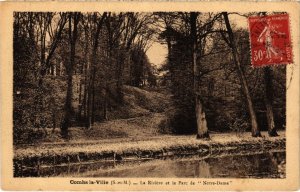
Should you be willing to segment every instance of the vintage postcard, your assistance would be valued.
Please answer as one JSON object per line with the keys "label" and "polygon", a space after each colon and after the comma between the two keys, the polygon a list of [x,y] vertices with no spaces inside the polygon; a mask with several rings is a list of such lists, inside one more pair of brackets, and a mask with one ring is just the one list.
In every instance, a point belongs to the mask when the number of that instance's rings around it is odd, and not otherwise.
{"label": "vintage postcard", "polygon": [[84,2],[45,1],[41,2],[4,2],[0,4],[1,69],[0,74],[2,170],[1,174],[3,190],[93,190],[112,191],[157,190],[161,191],[246,190],[298,190],[299,184],[299,4],[294,2]]}

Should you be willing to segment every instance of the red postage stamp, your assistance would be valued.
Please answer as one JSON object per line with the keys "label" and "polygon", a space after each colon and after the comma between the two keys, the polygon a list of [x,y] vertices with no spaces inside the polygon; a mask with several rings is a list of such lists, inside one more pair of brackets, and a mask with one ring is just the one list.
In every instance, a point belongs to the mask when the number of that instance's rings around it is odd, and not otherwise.
{"label": "red postage stamp", "polygon": [[252,65],[255,67],[278,64],[288,64],[293,62],[291,41],[289,23],[289,14],[279,14],[277,15],[261,16],[249,17],[248,21],[249,25],[250,33],[251,59]]}

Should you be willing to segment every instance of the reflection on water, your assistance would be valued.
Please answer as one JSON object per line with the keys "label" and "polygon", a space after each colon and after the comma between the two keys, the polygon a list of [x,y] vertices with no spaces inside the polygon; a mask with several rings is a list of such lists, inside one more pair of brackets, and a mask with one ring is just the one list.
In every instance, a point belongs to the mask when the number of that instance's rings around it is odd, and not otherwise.
{"label": "reflection on water", "polygon": [[33,169],[24,170],[16,175],[14,176],[25,177],[31,176],[44,177],[62,177],[66,176],[85,177],[181,177],[216,178],[285,178],[285,152],[271,152],[267,153],[248,155],[235,155],[220,157],[213,157],[201,158],[193,156],[180,158],[176,157],[165,159],[125,161],[116,162],[110,161],[67,166],[40,168],[39,170]]}

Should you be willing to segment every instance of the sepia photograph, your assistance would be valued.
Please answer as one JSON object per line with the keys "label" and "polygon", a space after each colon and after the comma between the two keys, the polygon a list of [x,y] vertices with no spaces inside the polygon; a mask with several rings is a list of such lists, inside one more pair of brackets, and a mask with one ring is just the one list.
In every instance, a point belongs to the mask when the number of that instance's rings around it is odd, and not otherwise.
{"label": "sepia photograph", "polygon": [[[237,179],[254,179],[258,181],[265,179],[273,179],[278,182],[287,180],[287,166],[292,166],[287,159],[287,132],[292,124],[298,126],[288,111],[287,102],[295,97],[299,97],[299,92],[287,94],[298,82],[298,58],[293,39],[291,20],[291,13],[285,9],[273,11],[269,9],[248,12],[225,11],[114,11],[110,10],[98,11],[12,11],[11,35],[12,39],[12,107],[12,145],[12,179],[59,178],[70,178],[65,184],[76,185],[149,186],[171,185],[188,186],[230,186]],[[185,179],[173,181],[159,180],[169,178]],[[137,179],[152,178],[144,180],[130,180],[130,178]],[[298,108],[300,103],[293,103]]]}

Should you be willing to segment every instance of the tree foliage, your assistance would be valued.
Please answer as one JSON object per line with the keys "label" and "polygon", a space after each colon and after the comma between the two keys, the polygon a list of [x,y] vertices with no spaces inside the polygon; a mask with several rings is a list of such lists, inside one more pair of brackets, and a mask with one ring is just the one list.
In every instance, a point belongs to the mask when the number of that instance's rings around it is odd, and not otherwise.
{"label": "tree foliage", "polygon": [[[197,133],[197,124],[196,103],[201,101],[201,109],[209,131],[238,131],[249,130],[253,122],[249,121],[251,115],[247,109],[247,95],[243,84],[240,80],[242,73],[248,85],[248,92],[253,103],[253,110],[257,118],[257,125],[263,130],[267,128],[266,111],[272,106],[274,124],[277,129],[285,126],[285,67],[271,67],[267,77],[264,69],[255,69],[251,67],[249,51],[249,34],[245,29],[237,27],[230,19],[230,15],[236,13],[227,13],[227,23],[223,13],[169,12],[144,13],[130,12],[79,13],[71,12],[66,13],[54,12],[15,12],[13,28],[13,58],[14,74],[13,78],[14,116],[14,142],[32,142],[36,139],[40,139],[49,133],[48,129],[61,128],[63,137],[67,138],[68,129],[75,126],[84,127],[88,129],[92,128],[95,122],[109,120],[113,111],[121,111],[124,106],[124,97],[123,90],[124,84],[141,88],[148,87],[171,90],[174,109],[168,113],[170,130],[178,134]],[[166,63],[158,70],[150,63],[147,52],[153,42],[165,44],[167,49]],[[266,84],[271,84],[273,90],[272,95],[273,101],[266,100],[266,93],[270,94],[270,90],[266,88]],[[163,86],[158,83],[161,78],[164,82]],[[232,41],[235,45],[233,55]],[[230,24],[230,30],[228,26],[228,20]]]}

